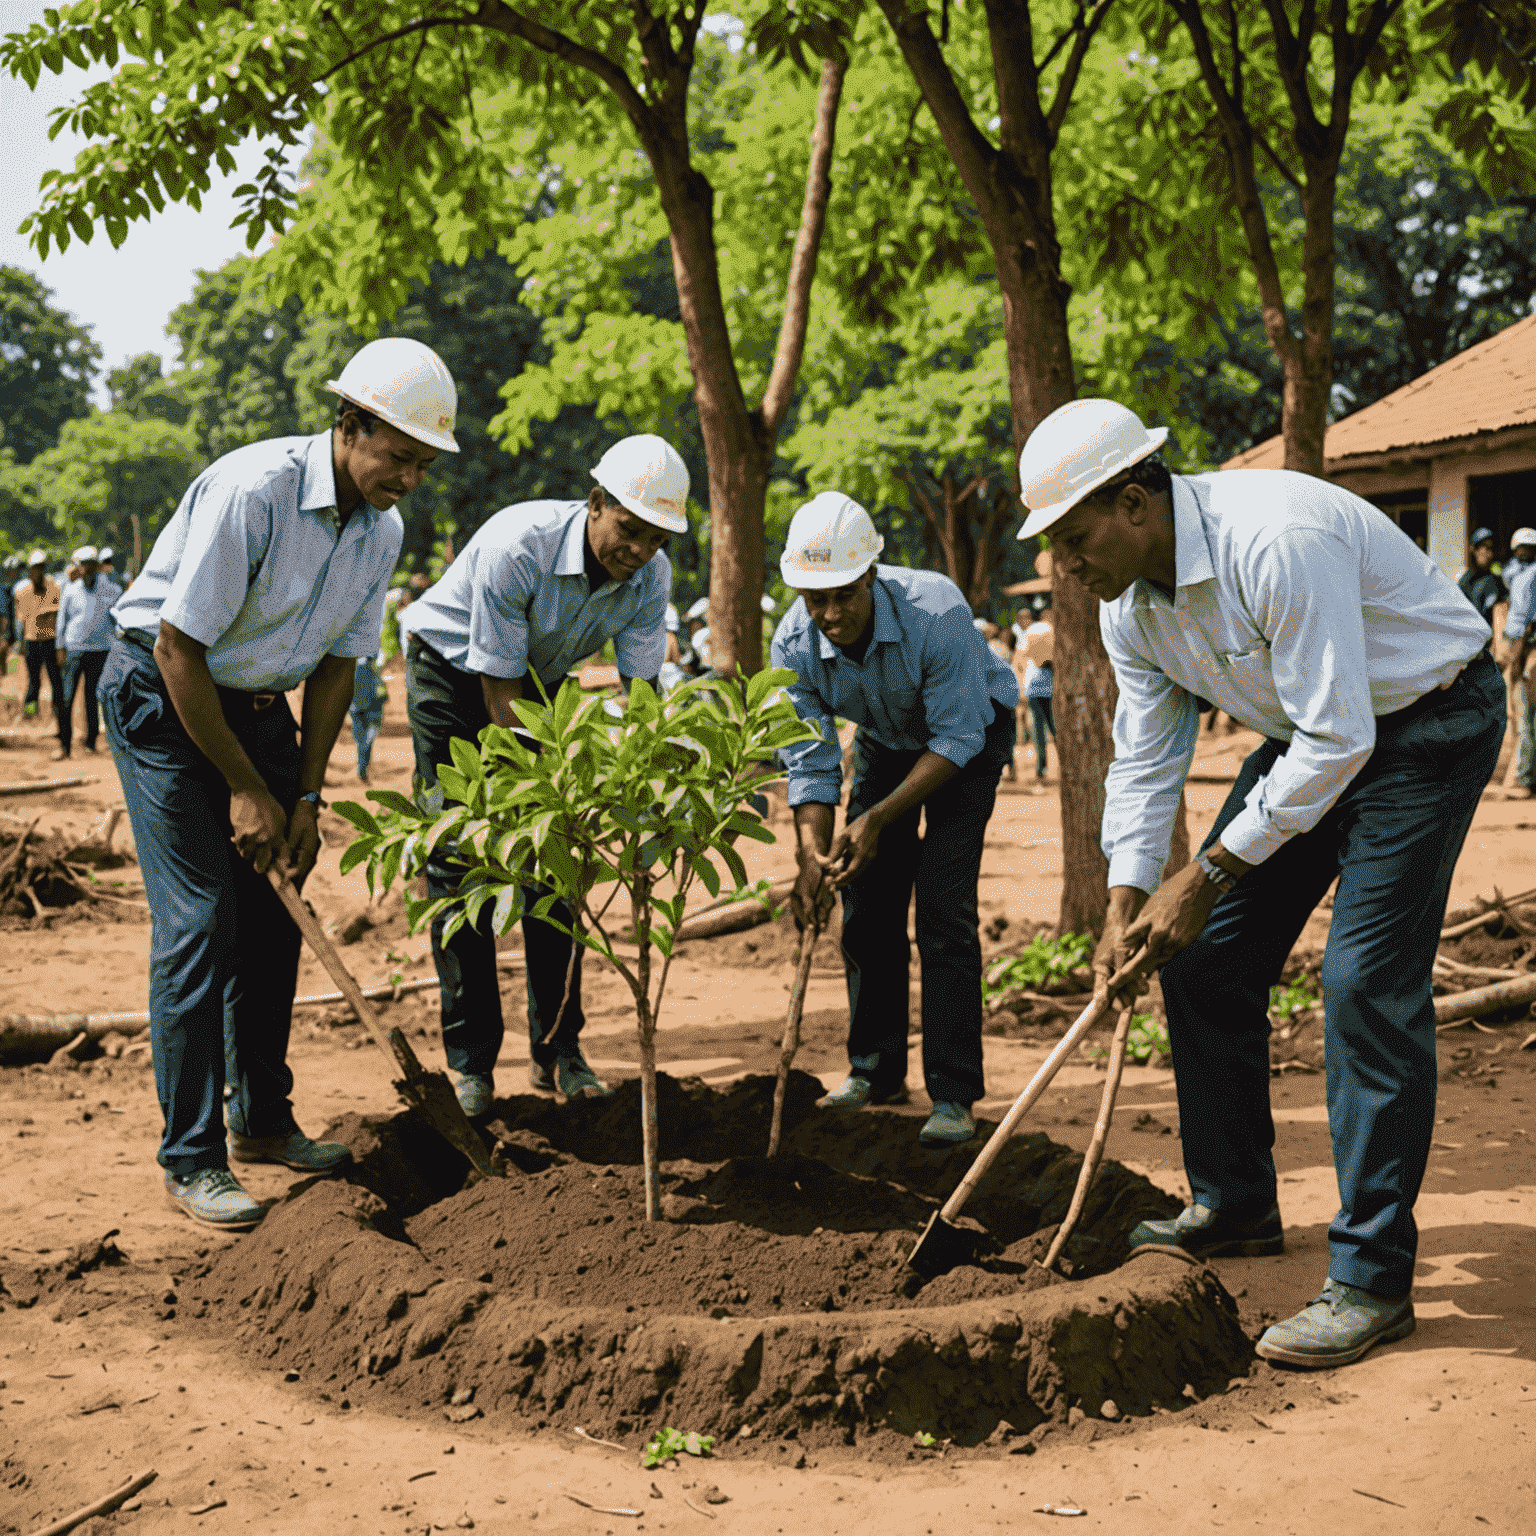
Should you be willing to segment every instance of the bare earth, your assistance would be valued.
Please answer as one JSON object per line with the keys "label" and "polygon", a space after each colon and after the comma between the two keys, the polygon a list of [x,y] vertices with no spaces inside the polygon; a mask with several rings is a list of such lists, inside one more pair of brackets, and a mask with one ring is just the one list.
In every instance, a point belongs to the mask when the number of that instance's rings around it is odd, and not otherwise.
{"label": "bare earth", "polygon": [[[92,1521],[83,1530],[332,1532],[701,1530],[814,1533],[995,1531],[1048,1520],[1040,1505],[1084,1508],[1083,1528],[1140,1533],[1199,1530],[1443,1532],[1536,1529],[1536,1159],[1529,1132],[1536,1052],[1517,1049],[1534,1026],[1523,1020],[1486,1033],[1467,1027],[1443,1034],[1440,1124],[1418,1215],[1422,1235],[1415,1335],[1339,1372],[1296,1374],[1260,1367],[1204,1401],[1175,1400],[1117,1425],[1093,1417],[1022,1441],[913,1448],[888,1436],[855,1446],[735,1439],[711,1458],[645,1473],[635,1454],[581,1441],[569,1425],[495,1417],[450,1424],[441,1404],[339,1400],[326,1383],[246,1353],[231,1333],[194,1317],[202,1272],[228,1244],[167,1207],[153,1157],[160,1122],[145,1052],[68,1071],[0,1069],[0,1270],[15,1295],[0,1294],[0,1532],[32,1532],[153,1466],[159,1473],[137,1509]],[[662,1025],[663,1069],[718,1085],[774,1067],[791,971],[790,937],[779,928],[686,946],[674,968]],[[1288,1074],[1273,1083],[1287,1254],[1215,1264],[1250,1337],[1310,1299],[1326,1273],[1326,1227],[1336,1203],[1321,1075]],[[0,923],[0,1014],[144,1009],[149,924],[133,907]],[[981,892],[993,952],[1055,917],[1060,880],[1055,792],[1031,797],[1006,784],[989,835]],[[386,1116],[397,1107],[383,1062],[339,1009],[298,1012],[291,1053],[300,1123],[313,1134],[345,1115]],[[0,832],[44,816],[39,829],[85,832],[120,794],[109,754],[52,765],[43,739],[0,747],[0,782],[95,773],[96,783],[51,795],[0,800]],[[1176,1197],[1184,1194],[1171,1072],[1129,1068],[1107,1154]],[[1536,883],[1536,808],[1485,798],[1455,880],[1453,906],[1495,886],[1512,892]],[[843,1076],[844,985],[829,942],[812,974],[800,1067],[832,1086]],[[636,1050],[622,984],[588,967],[588,1057],[611,1081],[635,1075]],[[1066,1067],[1028,1128],[1081,1151],[1089,1137],[1102,1080],[1087,1063]],[[431,974],[426,941],[388,919],[342,951],[364,985]],[[988,1097],[977,1112],[997,1119],[1046,1054],[1046,1040],[987,1038]],[[356,912],[367,900],[360,876],[337,876],[345,824],[327,816],[328,845],[307,893],[327,923]],[[500,1093],[525,1092],[527,1055],[520,976],[508,975]],[[374,763],[377,787],[407,787],[410,757],[399,682]],[[389,1007],[431,1065],[440,1064],[431,991]],[[60,1261],[111,1232],[127,1261],[66,1278]],[[792,861],[781,818],[779,845],[747,851],[753,874],[786,874]],[[1210,823],[1227,787],[1190,785],[1192,834]],[[299,1176],[259,1166],[241,1174],[261,1198],[280,1198]],[[332,766],[332,798],[358,797],[346,731]],[[332,990],[316,962],[305,956],[300,994]],[[14,1302],[40,1270],[45,1294],[28,1308]],[[919,1090],[907,1111],[913,1134],[928,1105]],[[1327,935],[1322,913],[1302,941],[1314,950]],[[21,693],[15,672],[0,686],[0,707]]]}

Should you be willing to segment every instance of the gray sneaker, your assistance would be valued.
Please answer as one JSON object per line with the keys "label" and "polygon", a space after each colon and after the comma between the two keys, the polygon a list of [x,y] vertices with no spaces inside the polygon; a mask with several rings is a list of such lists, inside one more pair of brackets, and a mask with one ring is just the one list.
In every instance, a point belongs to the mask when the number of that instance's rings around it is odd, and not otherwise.
{"label": "gray sneaker", "polygon": [[1259,1214],[1213,1210],[1197,1203],[1185,1208],[1177,1218],[1143,1221],[1134,1228],[1129,1239],[1130,1250],[1148,1246],[1176,1246],[1202,1261],[1215,1257],[1251,1257],[1280,1255],[1284,1250],[1284,1232],[1277,1202]]}
{"label": "gray sneaker", "polygon": [[938,1148],[959,1145],[972,1139],[976,1133],[975,1121],[969,1106],[955,1102],[937,1101],[930,1116],[921,1129],[919,1136],[920,1143],[925,1147]]}
{"label": "gray sneaker", "polygon": [[1266,1329],[1255,1348],[1260,1357],[1303,1368],[1328,1368],[1353,1363],[1377,1343],[1396,1341],[1408,1337],[1417,1326],[1411,1295],[1387,1299],[1329,1277],[1320,1295],[1298,1314]]}
{"label": "gray sneaker", "polygon": [[165,1188],[171,1204],[191,1219],[222,1230],[247,1230],[258,1224],[265,1213],[265,1207],[251,1196],[226,1169],[203,1169],[182,1178],[168,1171],[165,1175]]}
{"label": "gray sneaker", "polygon": [[329,1173],[351,1161],[351,1150],[342,1143],[313,1141],[296,1128],[284,1134],[267,1137],[246,1137],[231,1131],[229,1138],[230,1158],[245,1163],[278,1163],[300,1172]]}
{"label": "gray sneaker", "polygon": [[455,1089],[457,1097],[467,1117],[472,1121],[485,1116],[491,1108],[494,1094],[494,1082],[492,1076],[465,1073],[461,1075]]}
{"label": "gray sneaker", "polygon": [[908,1093],[904,1082],[892,1088],[882,1088],[861,1076],[851,1073],[839,1087],[815,1102],[818,1108],[836,1110],[857,1110],[869,1105],[882,1105],[903,1104],[907,1102]]}
{"label": "gray sneaker", "polygon": [[556,1093],[568,1098],[601,1098],[610,1096],[613,1090],[594,1073],[581,1054],[577,1053],[557,1058],[552,1071]]}

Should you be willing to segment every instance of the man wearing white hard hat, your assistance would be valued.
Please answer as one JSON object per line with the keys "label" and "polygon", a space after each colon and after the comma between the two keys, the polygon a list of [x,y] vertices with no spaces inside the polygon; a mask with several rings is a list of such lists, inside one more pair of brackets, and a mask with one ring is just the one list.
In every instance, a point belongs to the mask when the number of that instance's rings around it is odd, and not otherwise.
{"label": "man wearing white hard hat", "polygon": [[1517,742],[1511,793],[1513,798],[1531,798],[1536,792],[1536,675],[1526,676],[1532,641],[1536,639],[1536,529],[1528,526],[1517,529],[1511,539],[1511,558],[1501,574],[1508,585],[1509,605],[1503,634],[1510,647],[1504,663],[1511,705],[1516,714]]}
{"label": "man wearing white hard hat", "polygon": [[[663,550],[673,534],[685,532],[689,476],[681,456],[660,437],[643,433],[613,444],[591,472],[596,483],[585,501],[532,501],[503,509],[485,521],[440,580],[407,610],[407,698],[418,776],[430,792],[456,738],[474,743],[486,725],[515,726],[514,700],[539,697],[530,672],[552,698],[573,664],[613,641],[620,676],[655,684],[666,657],[666,612],[673,573]],[[433,954],[440,982],[443,1045],[466,1113],[477,1119],[490,1110],[504,1026],[489,909],[475,926],[463,925],[445,944],[442,915],[432,925]],[[558,927],[530,916],[524,919],[532,1086],[569,1097],[599,1097],[610,1092],[582,1056],[581,952]],[[433,897],[452,896],[463,874],[445,848],[428,865],[428,890]],[[569,924],[569,911],[560,905],[551,916]],[[570,994],[561,1013],[569,968]]]}
{"label": "man wearing white hard hat", "polygon": [[[976,1129],[970,1106],[983,1095],[981,956],[976,891],[985,833],[1003,768],[1012,762],[1017,682],[973,625],[970,608],[956,585],[941,574],[876,563],[884,544],[865,509],[839,492],[822,492],[794,514],[780,566],[783,582],[799,594],[771,642],[773,666],[793,669],[799,678],[789,693],[801,718],[820,726],[822,740],[784,749],[800,872],[791,903],[801,923],[811,920],[827,886],[841,893],[850,1014],[848,1079],[821,1103],[831,1110],[905,1101],[909,1005],[907,915],[915,887],[917,941],[922,963],[922,1047],[926,1088],[935,1108],[919,1134],[924,1145],[942,1147],[970,1140]],[[844,829],[833,837],[843,778],[836,719],[856,721],[853,782]]]}
{"label": "man wearing white hard hat", "polygon": [[35,717],[40,703],[42,678],[46,674],[49,681],[51,703],[57,724],[62,720],[62,682],[56,659],[57,618],[62,595],[58,584],[47,570],[47,553],[35,548],[28,557],[27,574],[14,587],[17,623],[22,635],[28,683],[24,701],[24,717]]}
{"label": "man wearing white hard hat", "polygon": [[[1198,1258],[1282,1252],[1269,1096],[1268,995],[1311,911],[1337,878],[1322,976],[1326,1010],[1328,1104],[1341,1206],[1330,1227],[1329,1277],[1317,1299],[1260,1338],[1259,1355],[1303,1368],[1339,1365],[1412,1331],[1416,1230],[1412,1214],[1432,1137],[1437,1072],[1431,977],[1452,871],[1503,736],[1503,684],[1485,648],[1489,628],[1432,560],[1371,504],[1325,481],[1278,469],[1172,476],[1156,453],[1165,436],[1109,400],[1082,400],[1056,410],[1032,433],[1019,462],[1028,536],[1048,532],[1057,568],[1102,599],[1101,630],[1120,687],[1101,841],[1109,864],[1109,915],[1094,967],[1100,983],[1143,945],[1162,973],[1192,1204],[1175,1220],[1142,1223],[1131,1245],[1177,1244]],[[1268,738],[1248,759],[1195,860],[1165,872],[1180,795],[1197,739],[1200,698]]]}
{"label": "man wearing white hard hat", "polygon": [[[229,1173],[229,1160],[278,1162],[305,1172],[326,1172],[348,1161],[347,1148],[307,1139],[293,1121],[286,1054],[301,939],[266,878],[273,865],[301,883],[315,860],[325,767],[352,699],[355,660],[377,650],[388,582],[402,544],[403,524],[394,504],[419,486],[440,451],[454,452],[455,385],[440,358],[421,342],[389,337],[364,346],[327,387],[339,396],[334,427],[315,435],[254,442],[219,459],[196,478],[154,544],[141,573],[113,610],[117,631],[100,684],[100,697],[151,906],[150,1008],[156,1083],[165,1124],[159,1156],[172,1205],[204,1224],[237,1231],[256,1224],[264,1210]],[[226,1012],[234,1074],[225,1141]],[[296,726],[284,694],[303,682],[303,719]]]}
{"label": "man wearing white hard hat", "polygon": [[67,586],[61,596],[55,657],[63,673],[63,700],[59,720],[59,747],[54,760],[66,759],[71,755],[74,699],[84,683],[85,751],[95,754],[99,729],[97,690],[114,634],[112,608],[122,595],[122,588],[101,573],[97,548],[87,545],[76,548],[71,560],[80,567],[81,577]]}

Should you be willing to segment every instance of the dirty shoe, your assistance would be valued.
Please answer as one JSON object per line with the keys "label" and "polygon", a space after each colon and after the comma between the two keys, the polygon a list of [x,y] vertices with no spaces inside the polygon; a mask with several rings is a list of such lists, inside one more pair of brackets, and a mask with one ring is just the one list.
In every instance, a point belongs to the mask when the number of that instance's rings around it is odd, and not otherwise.
{"label": "dirty shoe", "polygon": [[467,1117],[472,1121],[489,1113],[493,1101],[494,1085],[492,1076],[466,1073],[461,1075],[455,1089],[457,1098]]}
{"label": "dirty shoe", "polygon": [[881,1088],[866,1078],[851,1073],[840,1086],[816,1101],[816,1107],[835,1110],[856,1110],[869,1105],[904,1104],[909,1096],[904,1082],[892,1088]]}
{"label": "dirty shoe", "polygon": [[295,1128],[283,1134],[266,1137],[247,1137],[231,1131],[229,1141],[230,1159],[244,1163],[278,1163],[300,1172],[327,1173],[351,1161],[351,1150],[341,1143],[314,1141]]}
{"label": "dirty shoe", "polygon": [[1279,1255],[1284,1251],[1283,1228],[1277,1203],[1272,1203],[1268,1210],[1256,1216],[1210,1209],[1198,1204],[1186,1208],[1177,1218],[1142,1222],[1131,1232],[1129,1245],[1132,1250],[1153,1245],[1179,1247],[1194,1257],[1203,1260],[1214,1257],[1249,1257]]}
{"label": "dirty shoe", "polygon": [[969,1106],[954,1102],[936,1101],[930,1116],[921,1129],[919,1139],[923,1146],[933,1148],[947,1147],[961,1144],[972,1139],[976,1132],[975,1121]]}
{"label": "dirty shoe", "polygon": [[226,1169],[203,1169],[181,1178],[168,1170],[165,1175],[165,1187],[171,1204],[193,1220],[224,1230],[247,1230],[258,1224],[264,1215],[264,1207],[248,1193]]}
{"label": "dirty shoe", "polygon": [[1328,1368],[1353,1363],[1377,1343],[1401,1340],[1413,1332],[1417,1323],[1410,1294],[1397,1298],[1384,1298],[1329,1277],[1320,1295],[1300,1313],[1265,1330],[1255,1349],[1262,1358],[1304,1368]]}
{"label": "dirty shoe", "polygon": [[579,1052],[558,1057],[552,1069],[556,1093],[568,1098],[601,1098],[610,1096],[612,1091],[605,1082],[596,1075]]}

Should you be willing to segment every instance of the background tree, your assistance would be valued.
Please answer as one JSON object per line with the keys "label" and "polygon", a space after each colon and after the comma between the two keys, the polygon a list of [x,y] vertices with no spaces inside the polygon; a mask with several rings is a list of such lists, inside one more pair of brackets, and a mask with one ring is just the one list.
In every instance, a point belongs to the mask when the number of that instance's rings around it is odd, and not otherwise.
{"label": "background tree", "polygon": [[113,410],[138,420],[157,419],[183,426],[190,417],[192,406],[178,380],[166,378],[161,356],[152,352],[133,356],[119,367],[108,371],[106,383]]}
{"label": "background tree", "polygon": [[64,422],[87,415],[94,375],[102,353],[88,329],[76,323],[70,315],[49,302],[53,292],[31,274],[17,267],[0,266],[0,444],[11,448],[17,463],[25,464],[56,441]]}

